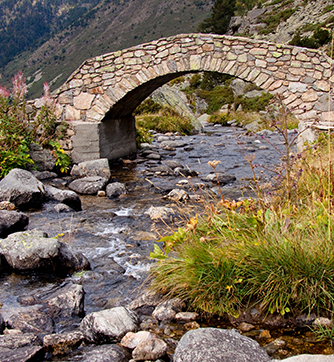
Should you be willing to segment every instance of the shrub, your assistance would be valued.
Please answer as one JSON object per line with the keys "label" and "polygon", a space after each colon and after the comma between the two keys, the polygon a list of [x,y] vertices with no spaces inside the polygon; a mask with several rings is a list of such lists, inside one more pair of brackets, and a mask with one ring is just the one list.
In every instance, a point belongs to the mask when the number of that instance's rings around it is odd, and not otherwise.
{"label": "shrub", "polygon": [[38,143],[43,146],[50,149],[55,153],[60,170],[65,170],[70,161],[67,155],[59,156],[59,152],[63,153],[58,144],[53,143],[67,128],[63,125],[58,126],[55,115],[55,103],[49,93],[49,88],[47,84],[44,84],[44,95],[42,99],[43,105],[39,111],[30,115],[26,111],[26,102],[25,98],[27,91],[25,80],[21,71],[13,79],[13,88],[11,94],[6,88],[0,87],[0,177],[4,177],[10,170],[16,167],[25,168],[34,163],[29,155],[29,147],[31,143]]}
{"label": "shrub", "polygon": [[211,114],[218,111],[223,105],[228,104],[233,104],[234,100],[234,97],[232,89],[226,86],[216,86],[213,91],[199,90],[197,91],[197,95],[202,98],[206,100],[208,102],[208,106],[206,110],[206,113]]}
{"label": "shrub", "polygon": [[209,123],[220,124],[224,126],[228,126],[228,122],[231,118],[229,114],[225,113],[216,113],[212,115],[211,115],[208,120]]}
{"label": "shrub", "polygon": [[[161,108],[158,115],[146,115],[136,118],[136,122],[137,128],[141,128],[146,131],[153,130],[164,133],[169,132],[179,132],[182,134],[191,134],[193,130],[193,126],[191,121],[188,117],[183,117],[170,107],[165,106]],[[138,132],[143,132],[142,130]]]}
{"label": "shrub", "polygon": [[171,86],[179,84],[184,82],[185,80],[184,76],[179,76],[181,77],[178,77],[170,81],[169,84]]}
{"label": "shrub", "polygon": [[162,107],[161,105],[155,102],[151,99],[146,99],[137,107],[133,113],[135,115],[154,114],[159,112],[159,111]]}
{"label": "shrub", "polygon": [[265,110],[274,96],[269,93],[262,92],[262,96],[258,96],[251,98],[247,98],[241,95],[237,96],[235,100],[235,105],[236,107],[241,104],[243,110],[246,111],[253,111],[257,112]]}

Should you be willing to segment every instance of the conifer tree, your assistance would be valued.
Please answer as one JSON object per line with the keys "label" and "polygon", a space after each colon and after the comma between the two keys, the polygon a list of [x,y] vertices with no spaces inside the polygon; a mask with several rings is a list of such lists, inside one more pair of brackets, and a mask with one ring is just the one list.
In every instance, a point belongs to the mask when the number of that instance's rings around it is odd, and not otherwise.
{"label": "conifer tree", "polygon": [[231,18],[234,14],[236,7],[236,0],[216,0],[212,8],[210,17],[205,19],[199,26],[197,30],[201,32],[206,33],[224,34],[227,32],[228,28]]}

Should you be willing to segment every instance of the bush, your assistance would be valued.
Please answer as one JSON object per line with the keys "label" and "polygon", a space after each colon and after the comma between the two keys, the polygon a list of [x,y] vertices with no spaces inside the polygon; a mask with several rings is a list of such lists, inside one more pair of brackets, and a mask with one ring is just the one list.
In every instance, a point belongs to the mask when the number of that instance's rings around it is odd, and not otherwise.
{"label": "bush", "polygon": [[211,114],[218,111],[223,105],[228,104],[233,104],[234,100],[234,97],[232,89],[227,86],[216,86],[213,91],[199,90],[198,89],[197,94],[198,96],[204,99],[208,102],[208,106],[206,110],[206,113]]}
{"label": "bush", "polygon": [[250,111],[257,112],[265,110],[268,106],[270,102],[274,97],[272,94],[263,92],[262,96],[258,96],[251,98],[247,98],[241,95],[237,96],[235,100],[235,106],[237,109],[237,106],[241,104],[243,110],[246,111]]}
{"label": "bush", "polygon": [[161,110],[162,106],[151,99],[146,99],[137,107],[133,113],[135,115],[153,114],[157,113]]}
{"label": "bush", "polygon": [[231,118],[229,114],[225,113],[221,114],[222,113],[216,113],[212,115],[211,115],[208,120],[209,123],[220,124],[223,126],[228,126],[228,120],[229,122]]}
{"label": "bush", "polygon": [[13,88],[11,93],[5,88],[0,86],[0,177],[4,177],[10,170],[17,167],[26,169],[28,165],[32,165],[33,162],[29,155],[29,147],[31,143],[38,143],[46,148],[49,148],[56,155],[56,163],[62,172],[66,170],[70,162],[69,156],[65,155],[58,144],[54,143],[67,128],[63,125],[58,125],[56,121],[55,112],[55,104],[49,93],[49,88],[47,84],[44,84],[44,95],[42,99],[43,104],[40,110],[36,113],[30,115],[26,111],[26,102],[25,98],[27,91],[25,80],[21,71],[13,79]]}

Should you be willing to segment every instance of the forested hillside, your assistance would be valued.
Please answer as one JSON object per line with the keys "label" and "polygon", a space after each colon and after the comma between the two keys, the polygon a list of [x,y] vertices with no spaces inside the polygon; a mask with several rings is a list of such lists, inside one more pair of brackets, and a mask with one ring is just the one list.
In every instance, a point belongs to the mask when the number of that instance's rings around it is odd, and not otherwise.
{"label": "forested hillside", "polygon": [[165,36],[188,32],[194,32],[201,21],[210,14],[214,0],[180,0],[176,1],[168,0],[162,3],[156,0],[6,0],[0,1],[0,72],[1,78],[0,83],[8,86],[14,74],[22,69],[30,84],[29,91],[29,97],[37,97],[41,91],[43,82],[48,81],[53,89],[61,85],[74,70],[86,59],[93,56],[121,49]]}

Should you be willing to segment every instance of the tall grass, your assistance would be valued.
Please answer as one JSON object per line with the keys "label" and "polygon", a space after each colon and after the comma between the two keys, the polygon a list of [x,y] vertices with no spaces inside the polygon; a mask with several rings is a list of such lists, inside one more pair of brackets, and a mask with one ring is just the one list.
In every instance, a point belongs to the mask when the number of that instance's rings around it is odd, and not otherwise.
{"label": "tall grass", "polygon": [[[238,315],[240,309],[256,304],[265,312],[284,314],[288,313],[313,312],[330,315],[334,307],[334,257],[333,232],[330,226],[333,221],[330,205],[333,201],[334,170],[332,164],[328,162],[334,150],[334,144],[328,135],[323,135],[302,154],[293,155],[287,128],[283,129],[287,148],[283,160],[283,168],[277,171],[278,176],[274,183],[270,200],[264,198],[261,185],[255,180],[258,187],[258,199],[239,202],[225,200],[222,193],[216,202],[208,201],[203,203],[203,210],[195,217],[190,218],[182,233],[178,232],[162,239],[168,247],[151,255],[160,259],[151,270],[151,289],[187,300],[192,307],[209,313]],[[282,127],[287,123],[287,117],[280,120]],[[215,168],[216,163],[211,161],[210,165]]]}

